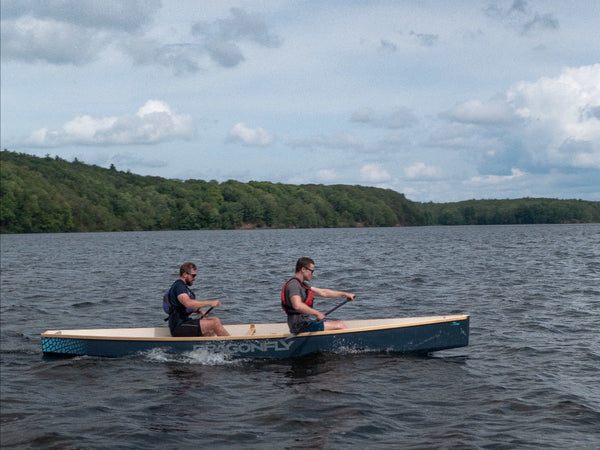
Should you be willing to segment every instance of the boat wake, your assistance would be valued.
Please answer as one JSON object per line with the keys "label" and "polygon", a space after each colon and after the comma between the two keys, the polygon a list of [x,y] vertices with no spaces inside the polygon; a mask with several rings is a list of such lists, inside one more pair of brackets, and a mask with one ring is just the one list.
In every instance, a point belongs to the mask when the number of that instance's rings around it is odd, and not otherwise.
{"label": "boat wake", "polygon": [[370,353],[375,353],[379,351],[377,351],[359,348],[351,345],[344,345],[328,352],[337,355],[354,355]]}
{"label": "boat wake", "polygon": [[160,348],[156,348],[143,353],[144,358],[149,361],[165,363],[197,364],[211,366],[234,365],[244,361],[241,359],[232,357],[228,355],[220,353],[215,353],[205,349],[196,349],[192,351],[175,354],[166,351]]}

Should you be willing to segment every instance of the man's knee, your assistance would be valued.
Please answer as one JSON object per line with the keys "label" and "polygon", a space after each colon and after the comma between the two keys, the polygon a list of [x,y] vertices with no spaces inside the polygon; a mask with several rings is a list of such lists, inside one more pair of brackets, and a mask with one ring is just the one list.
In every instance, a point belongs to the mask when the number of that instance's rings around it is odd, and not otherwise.
{"label": "man's knee", "polygon": [[325,324],[325,329],[327,330],[331,330],[344,329],[348,328],[346,324],[342,321],[326,321]]}
{"label": "man's knee", "polygon": [[209,328],[213,330],[218,328],[222,326],[221,322],[219,318],[214,317],[212,318],[208,318],[207,321],[207,328]]}

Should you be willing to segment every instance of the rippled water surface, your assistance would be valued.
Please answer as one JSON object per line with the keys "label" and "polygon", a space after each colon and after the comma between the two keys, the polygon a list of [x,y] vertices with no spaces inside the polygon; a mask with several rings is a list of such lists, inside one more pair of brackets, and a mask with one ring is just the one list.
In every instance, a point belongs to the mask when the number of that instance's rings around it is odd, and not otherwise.
{"label": "rippled water surface", "polygon": [[[440,227],[357,229],[157,232],[24,235],[1,235],[1,443],[6,448],[430,448],[451,447],[482,448],[600,448],[600,225],[558,225],[554,226]],[[156,352],[125,358],[94,358],[44,359],[39,334],[47,329],[164,326],[160,295],[177,276],[179,264],[190,259],[199,265],[199,277],[194,289],[199,297],[222,300],[217,314],[225,323],[282,322],[285,318],[278,304],[281,285],[291,276],[298,256],[311,256],[317,262],[313,285],[355,291],[358,301],[344,305],[333,314],[339,319],[467,313],[471,315],[470,346],[421,357],[386,354],[321,354],[285,361],[229,360],[222,355],[191,353],[177,356]],[[319,299],[315,306],[326,311],[340,301]]]}

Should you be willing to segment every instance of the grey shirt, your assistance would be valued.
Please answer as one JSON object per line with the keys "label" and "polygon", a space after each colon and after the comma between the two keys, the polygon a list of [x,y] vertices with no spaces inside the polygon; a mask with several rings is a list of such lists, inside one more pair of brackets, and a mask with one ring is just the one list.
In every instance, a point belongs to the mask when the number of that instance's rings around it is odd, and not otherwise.
{"label": "grey shirt", "polygon": [[[300,296],[302,302],[305,302],[308,296],[308,290],[303,287],[298,279],[292,279],[286,285],[284,293],[287,305],[291,306],[291,298],[296,295]],[[287,321],[291,333],[298,333],[303,327],[306,322],[309,321],[310,316],[302,313],[291,311],[293,312],[288,312],[288,317]]]}

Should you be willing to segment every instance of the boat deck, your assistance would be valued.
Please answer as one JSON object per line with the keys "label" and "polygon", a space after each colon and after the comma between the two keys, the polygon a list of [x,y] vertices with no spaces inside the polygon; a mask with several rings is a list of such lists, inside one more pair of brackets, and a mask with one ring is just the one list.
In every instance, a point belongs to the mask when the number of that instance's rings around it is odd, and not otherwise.
{"label": "boat deck", "polygon": [[[131,328],[49,330],[43,333],[42,337],[75,337],[96,338],[143,339],[170,338],[169,327]],[[349,328],[345,330],[339,330],[319,332],[321,334],[336,333],[336,334],[377,329],[384,329],[390,327],[399,327],[414,326],[458,320],[464,320],[468,315],[447,315],[443,316],[437,316],[352,320],[346,320],[345,322]],[[250,337],[286,337],[290,335],[287,323],[270,323],[268,324],[242,324],[224,325],[231,336],[227,337],[188,338],[191,339],[246,339]],[[302,335],[315,333],[301,333]]]}

